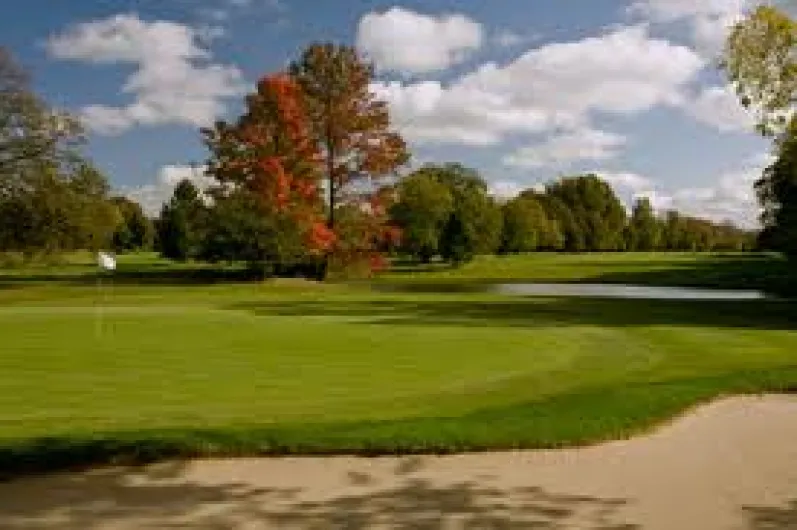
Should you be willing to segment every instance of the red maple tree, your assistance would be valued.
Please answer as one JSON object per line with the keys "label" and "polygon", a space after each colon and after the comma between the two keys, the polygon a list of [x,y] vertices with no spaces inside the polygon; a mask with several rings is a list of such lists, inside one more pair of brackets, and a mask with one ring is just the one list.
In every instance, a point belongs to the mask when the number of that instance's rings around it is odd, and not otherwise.
{"label": "red maple tree", "polygon": [[285,73],[264,76],[257,84],[257,90],[246,98],[246,112],[233,126],[220,121],[213,129],[205,131],[206,141],[215,155],[210,162],[209,172],[223,185],[229,183],[253,193],[268,212],[287,216],[299,226],[310,254],[322,254],[331,250],[336,240],[334,232],[328,228],[319,186],[322,177],[320,153],[315,143],[310,140],[306,115],[303,111],[301,93],[297,84]]}
{"label": "red maple tree", "polygon": [[[232,125],[221,122],[205,132],[206,142],[213,153],[209,171],[223,185],[229,183],[252,193],[267,212],[288,217],[303,235],[307,255],[326,257],[327,270],[366,266],[369,273],[387,264],[380,254],[398,238],[397,230],[388,225],[387,206],[389,197],[380,191],[348,199],[344,196],[354,174],[375,181],[389,174],[407,160],[405,145],[399,135],[390,130],[386,104],[375,99],[367,84],[373,70],[347,48],[321,47],[310,47],[304,58],[304,68],[292,68],[291,72],[268,75],[258,82],[256,91],[246,97],[246,112]],[[334,75],[326,71],[337,65]]]}

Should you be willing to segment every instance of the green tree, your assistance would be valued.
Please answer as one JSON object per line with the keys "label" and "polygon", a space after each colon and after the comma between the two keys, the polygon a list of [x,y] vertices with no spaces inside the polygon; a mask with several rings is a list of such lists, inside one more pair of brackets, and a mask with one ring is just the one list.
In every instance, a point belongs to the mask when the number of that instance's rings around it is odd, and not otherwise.
{"label": "green tree", "polygon": [[182,261],[199,256],[203,236],[202,229],[206,226],[205,221],[206,208],[200,196],[199,191],[191,181],[185,179],[178,183],[169,202],[163,206],[158,224],[160,249],[162,255],[167,258]]}
{"label": "green tree", "polygon": [[153,244],[154,230],[153,223],[145,214],[140,204],[125,197],[112,197],[111,202],[118,210],[122,220],[113,235],[113,248],[118,253],[151,249]]}
{"label": "green tree", "polygon": [[557,197],[545,193],[539,194],[531,190],[523,193],[524,196],[531,194],[536,197],[544,207],[548,217],[554,221],[558,230],[558,239],[561,242],[557,245],[545,245],[551,250],[564,250],[568,252],[583,252],[586,248],[584,230],[568,205],[563,201]]}
{"label": "green tree", "polygon": [[268,276],[279,273],[302,262],[306,255],[302,234],[299,226],[288,215],[274,215],[268,206],[251,193],[239,189],[228,194],[215,198],[213,207],[208,210],[202,240],[199,244],[198,258],[212,262],[246,262],[252,270],[256,269],[260,276]]}
{"label": "green tree", "polygon": [[110,247],[112,242],[113,233],[122,221],[121,217],[117,209],[109,200],[110,186],[106,176],[91,164],[84,161],[67,177],[66,185],[69,203],[66,208],[69,220],[67,224],[68,230],[71,235],[70,249],[84,249],[97,250]]}
{"label": "green tree", "polygon": [[439,253],[439,245],[443,229],[452,213],[454,206],[454,200],[451,188],[435,175],[435,168],[427,167],[419,170],[401,181],[397,187],[397,199],[390,211],[390,217],[401,230],[401,251],[427,263]]}
{"label": "green tree", "polygon": [[16,61],[7,49],[0,45],[0,197],[5,197],[26,186],[25,179],[40,172],[46,167],[60,168],[80,161],[75,149],[82,142],[81,131],[78,121],[67,113],[54,111],[32,91],[27,73]]}
{"label": "green tree", "polygon": [[55,111],[31,91],[27,75],[6,49],[0,47],[0,251],[23,252],[29,259],[38,254],[50,254],[78,248],[98,248],[109,243],[108,236],[118,220],[107,201],[108,184],[106,178],[81,156],[77,148],[81,142],[80,129],[76,120],[67,114]]}
{"label": "green tree", "polygon": [[558,229],[553,221],[549,219],[543,205],[534,196],[520,196],[508,202],[502,207],[503,217],[503,227],[500,253],[518,253],[531,252],[542,248],[558,246]]}
{"label": "green tree", "polygon": [[766,168],[762,177],[756,184],[758,195],[764,209],[762,220],[765,228],[762,240],[770,249],[779,251],[792,258],[797,258],[797,122],[792,122],[786,132],[782,135],[777,144],[777,158],[770,166]]}
{"label": "green tree", "polygon": [[433,173],[437,179],[450,189],[453,200],[454,208],[443,229],[439,245],[441,256],[446,260],[456,264],[467,262],[477,255],[494,253],[500,244],[502,225],[501,209],[489,195],[486,183],[475,170],[455,163],[449,163],[441,166],[427,166],[427,170]]}
{"label": "green tree", "polygon": [[723,66],[731,82],[735,84],[742,104],[756,113],[758,130],[765,136],[776,136],[775,149],[778,158],[764,173],[755,186],[763,209],[762,220],[764,226],[761,243],[792,257],[797,256],[797,197],[795,179],[795,148],[797,132],[797,120],[793,111],[797,96],[797,23],[787,14],[774,6],[759,6],[735,26],[727,41]]}
{"label": "green tree", "polygon": [[662,247],[666,250],[671,251],[684,250],[684,229],[680,214],[674,210],[668,210],[665,215],[665,219],[662,226]]}
{"label": "green tree", "polygon": [[629,224],[626,230],[626,250],[633,251],[651,251],[656,250],[660,247],[662,234],[661,225],[654,213],[653,208],[648,198],[641,198],[636,201],[634,206]]}
{"label": "green tree", "polygon": [[623,245],[623,232],[626,222],[626,211],[609,184],[594,175],[584,175],[573,177],[565,177],[547,186],[546,191],[547,195],[557,198],[569,209],[573,216],[573,220],[559,218],[567,215],[559,211],[556,218],[560,220],[564,230],[568,230],[568,225],[574,225],[571,230],[575,234],[577,225],[583,239],[583,247],[579,249],[577,243],[567,250],[606,251],[620,250]]}
{"label": "green tree", "polygon": [[788,125],[797,93],[797,23],[784,12],[774,6],[762,5],[750,12],[748,16],[734,26],[727,40],[722,66],[737,90],[741,104],[756,114],[758,131],[767,136],[777,135]]}

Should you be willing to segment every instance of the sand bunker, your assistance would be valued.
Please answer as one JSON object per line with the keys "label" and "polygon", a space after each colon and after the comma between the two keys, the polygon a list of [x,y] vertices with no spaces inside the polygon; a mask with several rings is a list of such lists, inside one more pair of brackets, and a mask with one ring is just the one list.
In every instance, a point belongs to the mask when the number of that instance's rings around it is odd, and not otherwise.
{"label": "sand bunker", "polygon": [[24,479],[0,485],[0,529],[80,529],[187,528],[218,529],[300,528],[304,529],[369,528],[435,529],[442,528],[627,529],[696,530],[731,529],[764,530],[797,529],[797,395],[730,398],[705,406],[648,436],[581,449],[466,455],[448,457],[255,459],[206,461],[160,465],[134,471],[118,469]]}

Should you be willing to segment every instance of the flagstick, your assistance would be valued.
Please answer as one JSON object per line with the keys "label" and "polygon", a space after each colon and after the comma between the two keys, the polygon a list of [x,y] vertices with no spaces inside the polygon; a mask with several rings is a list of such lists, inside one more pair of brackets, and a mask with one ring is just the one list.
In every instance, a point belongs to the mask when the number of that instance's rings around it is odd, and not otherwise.
{"label": "flagstick", "polygon": [[[97,339],[101,337],[103,329],[103,314],[104,306],[107,301],[107,294],[102,287],[102,275],[107,271],[113,271],[116,267],[116,262],[115,257],[111,256],[100,251],[97,255],[97,259],[100,269],[97,276],[97,302],[95,316],[95,335]],[[111,289],[113,286],[112,279],[112,275],[109,276],[111,284]]]}
{"label": "flagstick", "polygon": [[102,334],[103,304],[104,300],[102,298],[102,271],[99,271],[97,277],[97,302],[95,314],[95,338],[99,339]]}

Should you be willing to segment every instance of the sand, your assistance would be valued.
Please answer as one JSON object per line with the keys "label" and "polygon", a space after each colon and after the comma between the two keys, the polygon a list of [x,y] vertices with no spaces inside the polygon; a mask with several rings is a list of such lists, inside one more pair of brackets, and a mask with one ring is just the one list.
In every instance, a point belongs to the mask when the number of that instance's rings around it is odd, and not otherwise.
{"label": "sand", "polygon": [[478,454],[443,457],[376,458],[291,458],[219,460],[164,464],[141,469],[104,469],[85,473],[26,478],[0,485],[0,529],[152,529],[371,528],[429,529],[445,528],[610,529],[642,528],[653,530],[797,529],[797,395],[729,398],[706,405],[646,436],[579,449]]}

